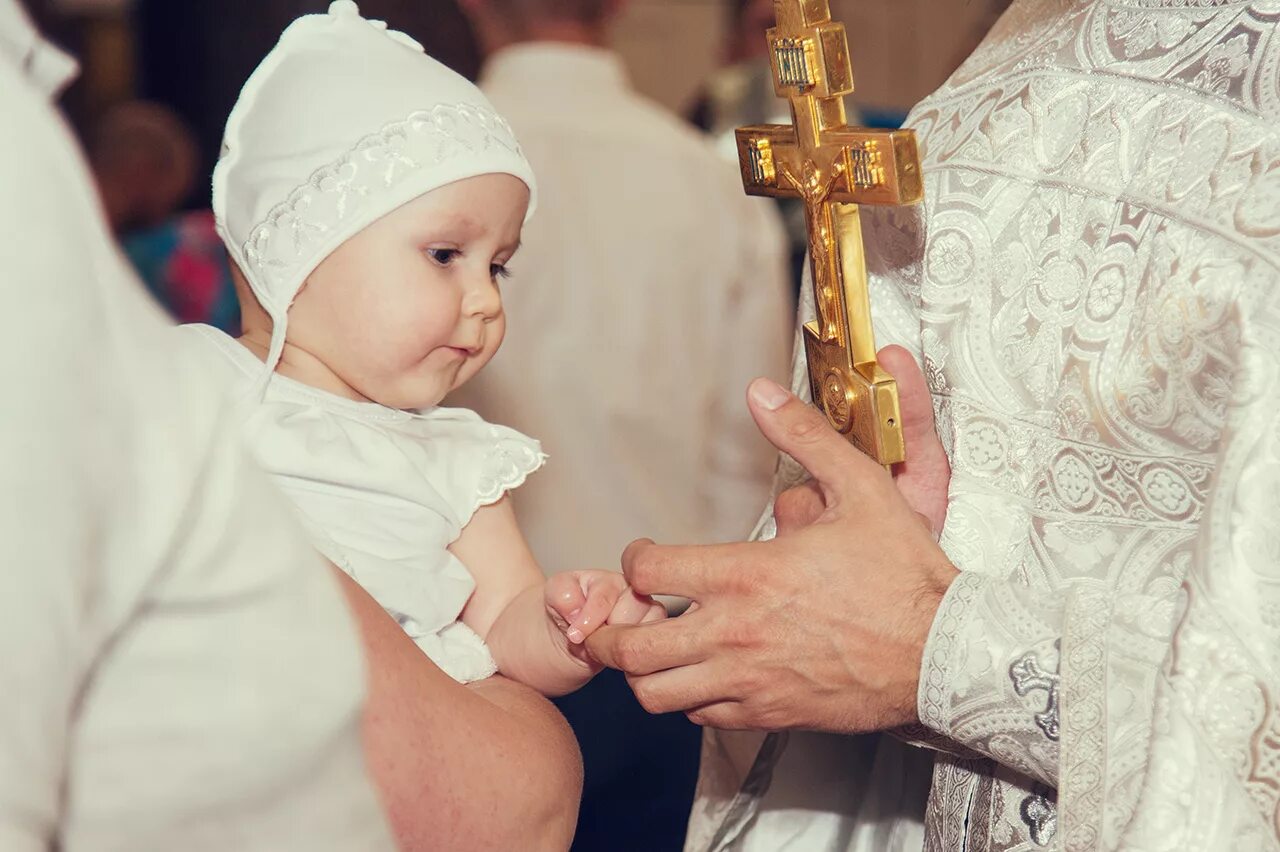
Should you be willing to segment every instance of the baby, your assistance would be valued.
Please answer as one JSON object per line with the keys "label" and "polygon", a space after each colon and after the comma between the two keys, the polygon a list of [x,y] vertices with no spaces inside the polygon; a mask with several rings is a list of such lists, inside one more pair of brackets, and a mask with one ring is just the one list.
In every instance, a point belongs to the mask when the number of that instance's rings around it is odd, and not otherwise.
{"label": "baby", "polygon": [[660,604],[630,592],[615,571],[577,571],[543,579],[505,496],[545,462],[537,442],[465,410],[436,407],[447,394],[474,376],[499,349],[505,330],[500,288],[535,200],[534,178],[510,130],[475,86],[430,58],[414,40],[361,17],[351,0],[338,0],[327,13],[295,20],[247,82],[228,120],[222,155],[214,173],[214,213],[234,266],[245,329],[238,341],[208,326],[183,326],[184,342],[241,387],[247,436],[257,457],[295,504],[318,549],[365,588],[444,671],[463,683],[501,673],[553,696],[577,689],[599,669],[582,643],[601,623],[632,623],[664,617]]}

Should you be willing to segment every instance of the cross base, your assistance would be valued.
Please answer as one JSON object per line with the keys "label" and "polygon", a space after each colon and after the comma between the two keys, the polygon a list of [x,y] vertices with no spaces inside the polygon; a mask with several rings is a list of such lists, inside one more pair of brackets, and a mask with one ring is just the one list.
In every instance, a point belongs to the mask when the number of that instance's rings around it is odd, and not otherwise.
{"label": "cross base", "polygon": [[905,461],[905,449],[895,380],[875,363],[850,368],[847,351],[834,342],[824,343],[817,322],[808,322],[804,327],[804,338],[814,404],[823,411],[831,425],[861,451],[886,466]]}

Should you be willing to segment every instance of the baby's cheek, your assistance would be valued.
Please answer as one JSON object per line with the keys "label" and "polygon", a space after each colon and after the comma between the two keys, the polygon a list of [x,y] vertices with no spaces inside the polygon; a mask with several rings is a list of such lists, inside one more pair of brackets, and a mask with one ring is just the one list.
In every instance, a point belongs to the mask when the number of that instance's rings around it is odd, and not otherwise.
{"label": "baby's cheek", "polygon": [[502,314],[488,324],[486,328],[484,359],[486,361],[497,353],[505,338],[506,325],[505,314]]}
{"label": "baby's cheek", "polygon": [[384,327],[387,332],[388,340],[398,367],[402,369],[409,368],[419,363],[429,354],[440,347],[453,343],[456,329],[456,313],[452,316],[441,306],[428,305],[416,310],[404,310],[387,317]]}
{"label": "baby's cheek", "polygon": [[473,377],[483,369],[493,358],[497,353],[504,339],[505,327],[500,319],[489,325],[486,329],[485,343],[482,351],[471,359],[459,378],[459,385]]}

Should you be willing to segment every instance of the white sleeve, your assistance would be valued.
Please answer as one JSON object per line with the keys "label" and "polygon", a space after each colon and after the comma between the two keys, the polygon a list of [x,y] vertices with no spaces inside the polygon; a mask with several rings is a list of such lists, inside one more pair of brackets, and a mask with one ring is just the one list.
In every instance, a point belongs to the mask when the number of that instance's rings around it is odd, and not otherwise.
{"label": "white sleeve", "polygon": [[0,316],[0,383],[5,389],[0,426],[0,480],[5,498],[0,534],[8,552],[0,583],[0,791],[0,845],[6,852],[128,850],[393,849],[363,767],[359,731],[363,673],[358,643],[338,590],[289,519],[281,500],[249,462],[207,398],[183,382],[159,317],[109,241],[82,163],[53,112],[6,63],[0,65],[0,234],[0,288],[7,308]]}
{"label": "white sleeve", "polygon": [[[1058,780],[1058,743],[1056,703],[1058,676],[1058,648],[1064,616],[1062,604],[1014,581],[967,572],[958,577],[943,600],[934,621],[923,659],[918,699],[922,727],[896,732],[908,741],[971,758],[981,754],[1055,788]],[[922,354],[920,292],[925,234],[921,207],[864,209],[863,219],[872,307],[878,347],[894,343],[907,348],[927,372]],[[977,666],[971,651],[980,636],[981,659],[993,662],[989,667]]]}
{"label": "white sleeve", "polygon": [[489,423],[470,410],[459,408],[437,408],[427,415],[430,420],[430,439],[439,449],[434,455],[439,468],[430,472],[431,482],[455,514],[459,529],[465,527],[479,508],[498,502],[510,491],[520,486],[530,474],[540,469],[547,459],[539,442],[507,427]]}

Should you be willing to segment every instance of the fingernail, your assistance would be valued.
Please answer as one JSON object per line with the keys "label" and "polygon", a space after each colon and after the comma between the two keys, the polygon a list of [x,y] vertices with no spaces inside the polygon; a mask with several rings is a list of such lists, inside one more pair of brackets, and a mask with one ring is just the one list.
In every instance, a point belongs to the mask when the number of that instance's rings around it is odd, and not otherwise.
{"label": "fingernail", "polygon": [[786,403],[792,396],[790,392],[768,378],[758,378],[750,385],[750,395],[757,404],[770,411],[776,410]]}
{"label": "fingernail", "polygon": [[575,626],[570,626],[566,632],[566,635],[570,642],[574,644],[581,644],[584,638],[582,631]]}

